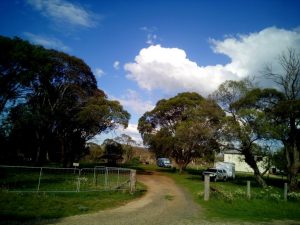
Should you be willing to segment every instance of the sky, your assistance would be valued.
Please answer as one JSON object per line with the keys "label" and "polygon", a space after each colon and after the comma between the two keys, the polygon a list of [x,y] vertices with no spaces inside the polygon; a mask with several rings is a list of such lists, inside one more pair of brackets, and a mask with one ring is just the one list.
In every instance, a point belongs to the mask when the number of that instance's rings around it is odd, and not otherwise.
{"label": "sky", "polygon": [[277,57],[290,47],[300,53],[300,0],[165,0],[79,0],[75,1],[67,0],[0,0],[0,35],[11,37],[17,36],[32,43],[41,45],[46,48],[59,50],[82,59],[88,64],[96,76],[98,87],[105,91],[109,99],[118,100],[131,115],[127,130],[120,128],[115,131],[95,137],[94,141],[99,143],[106,138],[112,138],[121,133],[125,133],[131,136],[137,141],[141,141],[137,128],[138,120],[145,112],[153,109],[157,101],[163,98],[170,98],[181,92],[188,91],[195,91],[205,97],[217,89],[220,84],[227,80],[239,80],[249,76],[255,76],[259,85],[273,87],[274,83],[261,77],[262,72],[266,65],[272,65],[274,72],[281,72]]}

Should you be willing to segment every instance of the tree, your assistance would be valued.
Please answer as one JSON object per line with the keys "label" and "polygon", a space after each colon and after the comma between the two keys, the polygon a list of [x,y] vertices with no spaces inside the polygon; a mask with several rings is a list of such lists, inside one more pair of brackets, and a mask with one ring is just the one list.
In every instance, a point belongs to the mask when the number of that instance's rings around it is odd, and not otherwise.
{"label": "tree", "polygon": [[0,113],[4,113],[3,112],[5,108],[9,108],[15,104],[17,100],[24,99],[30,91],[33,80],[37,76],[40,71],[42,65],[47,66],[47,59],[45,56],[45,52],[43,48],[39,46],[31,45],[29,42],[21,40],[20,38],[16,38],[12,39],[6,37],[0,36],[0,50],[1,48],[0,57]]}
{"label": "tree", "polygon": [[116,137],[114,140],[117,142],[122,144],[123,150],[123,155],[125,156],[125,160],[128,161],[130,161],[133,157],[133,147],[131,146],[135,146],[137,144],[135,140],[132,139],[132,137],[126,134],[121,134],[121,135]]}
{"label": "tree", "polygon": [[220,85],[217,91],[213,93],[212,97],[221,105],[228,115],[225,120],[221,140],[225,149],[233,149],[238,151],[245,157],[245,161],[253,170],[255,179],[261,186],[266,187],[266,183],[262,177],[262,171],[259,170],[257,163],[257,156],[264,156],[267,148],[267,142],[261,142],[265,137],[265,132],[269,123],[265,113],[244,103],[247,100],[251,99],[251,94],[248,93],[254,88],[249,80],[245,80],[243,81],[227,81]]}
{"label": "tree", "polygon": [[181,173],[191,161],[194,158],[218,149],[217,144],[215,140],[221,119],[224,115],[224,114],[220,107],[212,101],[206,99],[196,93],[187,93],[181,93],[174,97],[166,100],[165,99],[158,101],[155,108],[151,111],[144,114],[139,120],[138,129],[142,136],[144,143],[149,146],[151,150],[155,152],[157,157],[165,156],[174,158],[179,167]]}
{"label": "tree", "polygon": [[294,49],[289,49],[278,58],[282,69],[282,73],[274,73],[271,66],[267,66],[265,73],[266,76],[274,81],[278,86],[284,98],[275,105],[271,111],[270,115],[277,127],[281,128],[280,139],[283,144],[287,163],[287,167],[289,184],[289,189],[293,191],[298,189],[298,173],[300,166],[300,55],[296,53]]}
{"label": "tree", "polygon": [[104,151],[104,155],[100,158],[107,159],[108,161],[108,165],[113,166],[115,166],[117,163],[117,161],[123,159],[122,155],[123,153],[123,149],[121,144],[117,142],[112,139],[107,139],[103,141]]}
{"label": "tree", "polygon": [[81,59],[53,50],[44,49],[17,38],[11,39],[3,37],[0,41],[1,46],[8,42],[10,47],[4,49],[0,58],[0,84],[4,91],[0,90],[0,103],[5,108],[1,112],[2,123],[8,128],[4,132],[11,146],[20,154],[37,162],[50,161],[60,161],[65,166],[69,166],[87,152],[86,141],[95,135],[116,128],[119,124],[126,127],[130,116],[117,101],[110,101],[102,90],[98,90],[96,80],[90,68]]}

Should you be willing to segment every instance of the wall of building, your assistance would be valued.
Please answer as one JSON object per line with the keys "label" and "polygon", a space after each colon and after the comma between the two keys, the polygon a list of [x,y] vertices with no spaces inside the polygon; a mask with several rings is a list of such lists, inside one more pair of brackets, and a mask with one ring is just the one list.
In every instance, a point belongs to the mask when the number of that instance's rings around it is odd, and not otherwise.
{"label": "wall of building", "polygon": [[[224,156],[224,162],[228,162],[235,163],[235,171],[244,172],[253,172],[253,171],[249,165],[245,162],[244,157],[243,155],[239,154],[229,154],[225,153]],[[265,162],[262,161],[258,162],[258,165],[260,172],[263,172],[265,169],[264,163]]]}

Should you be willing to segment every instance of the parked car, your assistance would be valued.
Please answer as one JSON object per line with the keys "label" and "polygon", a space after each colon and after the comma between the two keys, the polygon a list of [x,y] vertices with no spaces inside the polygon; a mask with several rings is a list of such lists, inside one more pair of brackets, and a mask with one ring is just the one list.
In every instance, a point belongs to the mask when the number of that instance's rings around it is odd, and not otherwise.
{"label": "parked car", "polygon": [[212,168],[210,168],[208,169],[204,171],[203,170],[202,176],[204,181],[204,179],[205,175],[209,175],[209,176],[211,180],[216,182],[217,180],[221,180],[226,181],[228,177],[226,170],[222,169]]}
{"label": "parked car", "polygon": [[170,159],[166,158],[158,158],[157,161],[157,166],[161,167],[170,168],[172,167],[172,165],[170,161]]}
{"label": "parked car", "polygon": [[216,162],[215,164],[215,168],[219,169],[223,169],[225,170],[227,174],[227,178],[235,179],[235,164],[231,162]]}

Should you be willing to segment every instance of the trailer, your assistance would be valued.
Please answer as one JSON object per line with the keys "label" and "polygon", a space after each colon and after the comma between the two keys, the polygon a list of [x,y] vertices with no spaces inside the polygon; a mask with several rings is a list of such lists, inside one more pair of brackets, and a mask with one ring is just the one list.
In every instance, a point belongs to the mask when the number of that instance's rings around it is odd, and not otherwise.
{"label": "trailer", "polygon": [[220,169],[222,169],[226,170],[228,177],[228,178],[235,179],[235,164],[230,162],[216,162],[215,164],[215,168]]}

